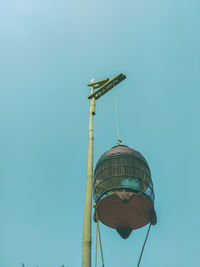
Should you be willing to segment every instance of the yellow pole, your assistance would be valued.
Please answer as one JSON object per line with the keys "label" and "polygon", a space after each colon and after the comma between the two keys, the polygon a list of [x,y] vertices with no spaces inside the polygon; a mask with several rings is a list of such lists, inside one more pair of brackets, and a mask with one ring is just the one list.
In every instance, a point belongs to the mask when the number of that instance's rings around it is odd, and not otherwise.
{"label": "yellow pole", "polygon": [[[93,115],[95,115],[95,97],[90,98],[90,103],[89,124],[89,134],[88,153],[88,157],[87,174],[86,193],[85,200],[84,221],[83,230],[82,251],[82,267],[91,267],[91,227],[92,207],[92,193],[93,173],[93,145],[94,141],[93,132]],[[91,87],[91,94],[93,94],[93,87]]]}

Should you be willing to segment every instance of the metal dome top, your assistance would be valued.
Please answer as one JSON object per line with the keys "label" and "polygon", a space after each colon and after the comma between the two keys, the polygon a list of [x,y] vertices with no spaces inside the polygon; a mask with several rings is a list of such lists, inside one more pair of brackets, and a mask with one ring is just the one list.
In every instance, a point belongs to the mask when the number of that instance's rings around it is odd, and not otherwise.
{"label": "metal dome top", "polygon": [[148,164],[146,160],[142,155],[142,154],[134,149],[131,148],[125,145],[119,145],[112,147],[112,148],[104,153],[103,154],[99,159],[96,165],[96,169],[100,163],[106,158],[108,158],[116,155],[117,154],[126,153],[126,154],[139,159],[144,162],[147,166],[150,172],[150,170]]}

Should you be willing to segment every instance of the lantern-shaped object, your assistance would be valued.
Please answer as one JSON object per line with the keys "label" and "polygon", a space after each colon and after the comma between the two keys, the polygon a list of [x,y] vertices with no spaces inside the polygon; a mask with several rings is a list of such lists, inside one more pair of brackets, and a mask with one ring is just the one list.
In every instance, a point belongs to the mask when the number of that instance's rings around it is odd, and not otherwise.
{"label": "lantern-shaped object", "polygon": [[[93,187],[94,191],[94,199],[97,205],[96,206],[95,212],[98,211],[98,217],[101,222],[106,225],[117,230],[121,237],[128,238],[132,230],[142,227],[149,223],[156,224],[157,220],[154,208],[154,199],[153,184],[151,179],[151,175],[149,167],[143,156],[135,150],[123,145],[119,145],[112,148],[103,154],[97,163],[94,174],[94,183]],[[95,221],[96,216],[94,216]]]}

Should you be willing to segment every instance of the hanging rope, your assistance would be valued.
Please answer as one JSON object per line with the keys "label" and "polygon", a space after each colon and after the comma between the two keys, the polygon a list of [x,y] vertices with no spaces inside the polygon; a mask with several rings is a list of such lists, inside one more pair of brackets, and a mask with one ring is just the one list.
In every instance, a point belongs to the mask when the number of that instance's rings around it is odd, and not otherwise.
{"label": "hanging rope", "polygon": [[120,145],[122,141],[120,138],[119,131],[119,126],[118,115],[117,104],[115,86],[114,89],[114,97],[115,111],[116,117],[117,131],[118,140],[117,144]]}
{"label": "hanging rope", "polygon": [[96,226],[96,238],[95,251],[95,267],[97,267],[97,250],[98,236],[98,232],[97,223]]}
{"label": "hanging rope", "polygon": [[101,97],[99,100],[99,135],[98,150],[98,157],[100,157],[100,144],[101,130],[101,125],[102,111],[102,106]]}
{"label": "hanging rope", "polygon": [[140,256],[137,266],[138,267],[139,267],[143,253],[146,242],[150,231],[151,226],[151,222],[149,225],[149,226],[146,236],[145,240],[143,244],[142,250]]}
{"label": "hanging rope", "polygon": [[[97,209],[95,210],[96,216],[96,222],[97,220],[96,224],[97,222],[96,228],[97,226],[96,231],[96,244],[95,259],[95,267],[97,267],[97,246],[98,238],[99,236],[99,241],[101,253],[102,263],[102,267],[104,267],[104,263],[103,250],[101,241],[101,237],[99,224],[98,213]],[[96,208],[96,203],[94,203],[94,208]],[[98,236],[97,234],[98,231]]]}

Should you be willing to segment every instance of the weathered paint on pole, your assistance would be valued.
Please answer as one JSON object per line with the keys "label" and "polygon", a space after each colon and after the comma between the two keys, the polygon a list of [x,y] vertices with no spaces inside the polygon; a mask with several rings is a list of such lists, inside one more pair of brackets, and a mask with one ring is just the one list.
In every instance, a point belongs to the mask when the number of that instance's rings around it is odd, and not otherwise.
{"label": "weathered paint on pole", "polygon": [[[88,157],[87,174],[86,193],[85,200],[84,221],[83,230],[82,251],[82,267],[91,267],[91,228],[92,208],[92,194],[93,174],[93,145],[94,141],[93,132],[93,115],[95,115],[95,97],[92,97],[90,100],[89,124],[89,134],[88,153]],[[91,87],[91,94],[93,94],[93,87]]]}

